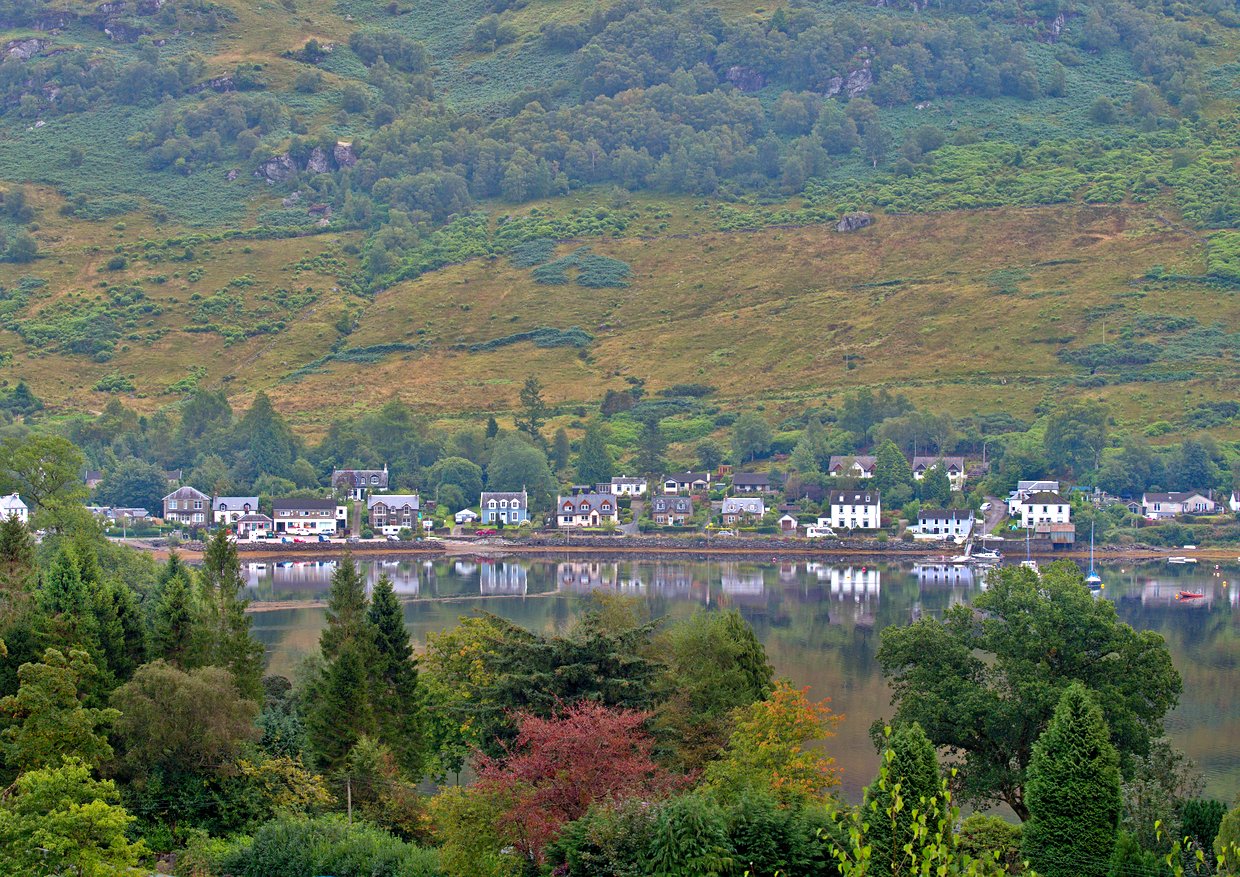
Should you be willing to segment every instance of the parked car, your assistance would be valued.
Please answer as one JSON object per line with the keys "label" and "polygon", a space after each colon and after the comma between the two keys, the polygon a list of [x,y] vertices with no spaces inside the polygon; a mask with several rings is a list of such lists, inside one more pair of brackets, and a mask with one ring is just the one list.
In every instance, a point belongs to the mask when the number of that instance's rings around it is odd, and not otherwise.
{"label": "parked car", "polygon": [[397,542],[401,541],[399,536],[394,534],[390,534],[386,536],[386,541],[391,542]]}
{"label": "parked car", "polygon": [[323,543],[330,542],[331,540],[327,535],[323,534],[318,534],[318,542]]}
{"label": "parked car", "polygon": [[359,536],[348,536],[345,541],[349,544],[355,544],[360,543],[361,540]]}
{"label": "parked car", "polygon": [[475,535],[483,537],[495,536],[499,532],[495,529],[479,529],[475,531]]}
{"label": "parked car", "polygon": [[806,529],[806,538],[835,538],[836,534],[832,528],[827,526],[810,525]]}

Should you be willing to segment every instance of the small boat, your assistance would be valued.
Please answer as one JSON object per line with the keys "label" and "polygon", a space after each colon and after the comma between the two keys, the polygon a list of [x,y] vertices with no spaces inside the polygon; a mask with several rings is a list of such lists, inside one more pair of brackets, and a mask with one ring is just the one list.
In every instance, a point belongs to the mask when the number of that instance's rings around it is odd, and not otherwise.
{"label": "small boat", "polygon": [[995,550],[983,550],[983,551],[972,553],[972,559],[976,561],[998,561],[1002,559],[1001,553]]}
{"label": "small boat", "polygon": [[950,557],[947,562],[954,564],[965,564],[969,563],[974,559],[967,554],[962,555],[958,555]]}
{"label": "small boat", "polygon": [[1182,565],[1187,564],[1194,564],[1198,562],[1196,558],[1184,556],[1170,556],[1166,561],[1170,564]]}
{"label": "small boat", "polygon": [[1020,562],[1020,567],[1031,570],[1036,574],[1040,574],[1037,562],[1031,558],[1029,530],[1026,528],[1026,559]]}
{"label": "small boat", "polygon": [[1096,570],[1094,562],[1094,526],[1091,522],[1090,561],[1089,571],[1086,580],[1087,586],[1092,590],[1100,589],[1102,586],[1102,581],[1101,577]]}
{"label": "small boat", "polygon": [[1176,598],[1180,600],[1187,600],[1200,599],[1206,596],[1202,593],[1196,592],[1191,592],[1182,590],[1177,592]]}

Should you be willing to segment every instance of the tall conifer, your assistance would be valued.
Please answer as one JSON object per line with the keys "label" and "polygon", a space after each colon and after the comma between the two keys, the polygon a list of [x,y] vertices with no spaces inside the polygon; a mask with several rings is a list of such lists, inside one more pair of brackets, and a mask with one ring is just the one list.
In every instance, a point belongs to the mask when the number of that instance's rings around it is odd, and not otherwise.
{"label": "tall conifer", "polygon": [[222,527],[208,542],[204,555],[203,566],[198,576],[202,622],[198,630],[197,659],[199,663],[223,667],[229,670],[240,693],[248,699],[259,700],[262,695],[263,645],[252,637],[250,618],[244,613],[249,601],[240,598],[239,593],[245,586],[236,545]]}
{"label": "tall conifer", "polygon": [[406,774],[415,779],[420,776],[423,754],[423,717],[419,695],[417,670],[401,605],[387,576],[383,576],[375,586],[368,616],[375,638],[375,650],[371,676],[371,700],[379,729],[380,740],[389,748]]}

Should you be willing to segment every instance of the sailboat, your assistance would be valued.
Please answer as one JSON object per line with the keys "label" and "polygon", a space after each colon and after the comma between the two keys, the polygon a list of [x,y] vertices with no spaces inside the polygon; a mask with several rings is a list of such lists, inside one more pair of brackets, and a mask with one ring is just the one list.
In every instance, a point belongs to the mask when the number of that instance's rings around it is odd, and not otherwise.
{"label": "sailboat", "polygon": [[1085,581],[1091,590],[1099,589],[1103,586],[1101,577],[1096,570],[1094,562],[1094,525],[1091,521],[1090,561],[1089,571]]}
{"label": "sailboat", "polygon": [[1020,563],[1021,567],[1032,570],[1035,574],[1039,572],[1039,568],[1037,562],[1031,558],[1030,549],[1030,542],[1029,529],[1026,529],[1026,559]]}

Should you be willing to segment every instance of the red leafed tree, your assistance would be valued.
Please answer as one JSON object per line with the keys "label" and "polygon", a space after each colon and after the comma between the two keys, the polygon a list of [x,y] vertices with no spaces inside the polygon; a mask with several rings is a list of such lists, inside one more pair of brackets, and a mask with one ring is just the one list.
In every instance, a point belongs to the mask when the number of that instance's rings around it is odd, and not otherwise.
{"label": "red leafed tree", "polygon": [[542,865],[545,846],[557,836],[564,825],[583,816],[590,805],[598,801],[658,797],[673,785],[675,781],[655,764],[651,756],[653,740],[643,727],[650,714],[581,700],[562,709],[549,719],[518,711],[518,733],[512,749],[500,759],[482,757],[478,764],[480,789],[497,795],[500,799],[512,802],[502,818],[521,852],[531,861]]}

